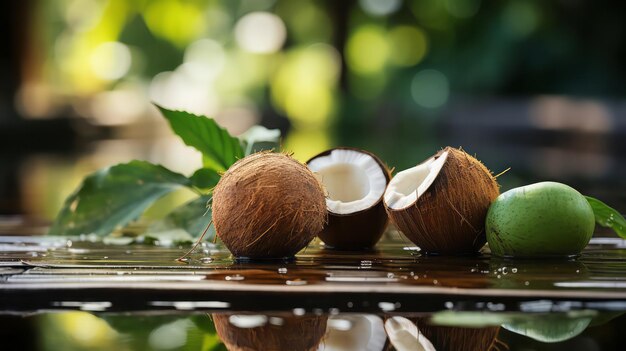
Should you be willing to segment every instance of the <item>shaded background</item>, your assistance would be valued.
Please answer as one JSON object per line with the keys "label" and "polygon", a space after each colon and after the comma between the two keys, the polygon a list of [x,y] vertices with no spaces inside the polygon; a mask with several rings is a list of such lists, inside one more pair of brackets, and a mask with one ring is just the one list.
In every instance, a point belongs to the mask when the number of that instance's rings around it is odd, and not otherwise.
{"label": "shaded background", "polygon": [[[512,168],[499,178],[503,190],[541,180],[563,181],[626,212],[626,29],[623,22],[626,5],[622,2],[571,0],[552,1],[436,0],[296,0],[23,0],[0,2],[0,214],[22,214],[49,221],[84,176],[99,168],[134,159],[145,159],[187,174],[201,165],[200,155],[176,138],[150,102],[214,117],[236,135],[256,123],[283,130],[283,147],[301,161],[331,146],[346,145],[371,150],[396,169],[410,168],[446,145],[462,146],[497,173]],[[77,316],[42,316],[42,344],[44,349],[106,347],[110,332],[101,321],[79,311]],[[525,345],[537,349],[611,349],[615,344],[587,346],[579,338],[618,340],[625,324],[620,322],[603,329],[593,329],[566,345]],[[10,335],[33,343],[37,340],[28,319],[4,319]],[[174,194],[175,201],[184,202],[185,194]],[[76,336],[78,341],[58,341]]]}
{"label": "shaded background", "polygon": [[212,116],[236,135],[256,123],[284,131],[283,148],[302,160],[330,146],[345,145],[369,149],[398,170],[413,166],[446,145],[462,146],[497,173],[511,167],[509,172],[499,178],[504,190],[539,180],[561,180],[626,212],[626,102],[626,28],[623,24],[624,3],[596,1],[366,0],[352,1],[220,0],[169,1],[165,0],[26,0],[0,3],[0,214],[24,214],[45,219],[53,218],[62,202],[86,174],[98,168],[137,158],[160,163],[187,174],[200,165],[200,156],[175,137],[150,102]]}

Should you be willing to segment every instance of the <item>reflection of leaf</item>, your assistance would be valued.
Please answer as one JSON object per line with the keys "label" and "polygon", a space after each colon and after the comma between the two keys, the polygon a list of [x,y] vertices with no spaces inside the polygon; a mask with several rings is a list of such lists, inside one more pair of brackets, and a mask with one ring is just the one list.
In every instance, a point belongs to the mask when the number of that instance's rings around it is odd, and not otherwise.
{"label": "reflection of leaf", "polygon": [[608,227],[612,229],[622,238],[626,239],[626,219],[616,210],[610,207],[601,201],[591,197],[586,196],[586,198],[593,210],[596,222],[604,227]]}
{"label": "reflection of leaf", "polygon": [[262,126],[255,125],[248,129],[246,132],[239,136],[240,139],[245,148],[245,155],[264,150],[269,150],[276,149],[281,145],[279,145],[281,133],[279,129],[268,129]]}
{"label": "reflection of leaf", "polygon": [[570,318],[557,315],[548,314],[540,318],[524,319],[519,319],[502,325],[502,327],[508,330],[531,338],[543,342],[548,343],[559,342],[571,339],[583,332],[591,322],[592,316],[584,317]]}
{"label": "reflection of leaf", "polygon": [[186,145],[194,147],[203,154],[203,162],[205,167],[218,171],[224,171],[230,167],[235,161],[243,157],[244,153],[238,139],[232,136],[224,129],[219,126],[214,120],[204,116],[199,116],[183,111],[172,111],[157,105],[161,112],[170,123],[172,130],[183,140]]}
{"label": "reflection of leaf", "polygon": [[193,243],[193,237],[185,230],[178,228],[176,229],[160,231],[153,231],[149,232],[142,236],[138,237],[135,241],[136,243],[146,245],[153,245],[168,246],[186,244]]}
{"label": "reflection of leaf", "polygon": [[98,317],[106,321],[110,326],[122,335],[120,339],[132,350],[174,349],[182,351],[202,350],[209,351],[227,351],[218,337],[212,322],[207,315],[192,315],[188,317],[179,314],[155,315],[123,314],[105,314]]}
{"label": "reflection of leaf", "polygon": [[190,178],[193,186],[202,190],[207,191],[211,189],[216,185],[220,178],[220,175],[214,170],[206,168],[201,168],[196,171]]}
{"label": "reflection of leaf", "polygon": [[133,161],[125,164],[121,164],[100,170],[86,177],[76,191],[67,198],[55,221],[50,229],[48,234],[61,235],[75,235],[93,233],[100,235],[108,234],[117,227],[123,226],[140,216],[147,207],[162,196],[182,186],[190,186],[189,179],[180,174],[171,171],[161,166],[142,161]]}
{"label": "reflection of leaf", "polygon": [[184,204],[174,210],[163,219],[155,222],[150,226],[147,235],[150,235],[150,232],[159,232],[179,228],[183,229],[194,237],[198,237],[203,231],[209,223],[211,219],[211,211],[206,207],[211,198],[210,196],[205,195]]}

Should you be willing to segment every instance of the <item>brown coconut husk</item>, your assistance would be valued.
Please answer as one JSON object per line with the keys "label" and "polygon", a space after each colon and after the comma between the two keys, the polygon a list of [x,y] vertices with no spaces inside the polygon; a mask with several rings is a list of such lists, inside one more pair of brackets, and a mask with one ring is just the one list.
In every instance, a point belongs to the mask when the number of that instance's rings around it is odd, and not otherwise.
{"label": "brown coconut husk", "polygon": [[448,254],[460,254],[476,252],[486,243],[485,228],[485,219],[489,206],[499,194],[499,187],[494,176],[481,162],[464,151],[450,147],[446,147],[432,157],[439,158],[444,152],[448,152],[447,158],[437,177],[423,195],[412,205],[404,209],[395,210],[387,207],[387,211],[391,219],[402,232],[423,251],[427,253]]}
{"label": "brown coconut husk", "polygon": [[321,184],[309,169],[304,165],[287,155],[279,153],[261,152],[246,157],[238,161],[226,171],[213,191],[213,222],[218,236],[235,256],[257,259],[262,258],[277,258],[290,257],[306,246],[322,228],[326,220],[326,209],[324,193]]}
{"label": "brown coconut husk", "polygon": [[[328,221],[318,236],[326,245],[334,249],[345,250],[351,250],[370,249],[379,241],[387,226],[388,222],[388,216],[386,212],[382,194],[379,201],[368,208],[363,210],[348,214],[339,214],[328,211]],[[375,160],[382,170],[388,184],[391,178],[391,173],[385,163],[374,154],[367,151],[354,148],[344,147],[338,147],[338,148],[327,150],[311,158],[307,163],[317,158],[329,155],[332,151],[337,149],[350,150],[369,155]]]}
{"label": "brown coconut husk", "polygon": [[437,351],[487,351],[498,350],[503,344],[505,349],[507,347],[497,339],[500,327],[470,328],[449,327],[441,326],[434,326],[427,323],[427,318],[419,318],[415,321],[419,330],[433,345]]}
{"label": "brown coconut husk", "polygon": [[283,325],[277,325],[267,324],[263,326],[252,328],[240,328],[233,325],[228,321],[231,314],[213,314],[212,316],[218,335],[229,351],[281,351],[285,350],[302,351],[317,350],[326,330],[327,316],[304,316],[300,317],[292,316],[278,316],[283,320]]}

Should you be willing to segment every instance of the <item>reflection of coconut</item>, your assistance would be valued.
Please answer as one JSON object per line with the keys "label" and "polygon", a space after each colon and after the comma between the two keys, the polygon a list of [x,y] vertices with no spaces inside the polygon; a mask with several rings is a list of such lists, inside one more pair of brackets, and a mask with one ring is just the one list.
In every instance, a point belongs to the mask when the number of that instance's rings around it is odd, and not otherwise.
{"label": "reflection of coconut", "polygon": [[340,315],[329,318],[328,323],[327,332],[322,343],[319,347],[318,351],[380,351],[384,349],[387,337],[384,328],[382,319],[375,315],[364,315],[352,314],[350,315]]}
{"label": "reflection of coconut", "polygon": [[497,337],[500,327],[470,328],[449,327],[429,325],[425,318],[419,318],[416,323],[423,335],[430,341],[437,351],[482,351],[495,349],[495,346],[498,342]]}
{"label": "reflection of coconut", "polygon": [[396,351],[436,351],[431,342],[421,333],[413,322],[406,318],[397,316],[388,318],[385,322],[385,329],[389,339]]}
{"label": "reflection of coconut", "polygon": [[323,316],[306,316],[300,317],[290,316],[283,316],[269,317],[261,315],[212,314],[212,316],[218,335],[229,351],[254,351],[258,350],[277,351],[287,350],[302,351],[316,350],[326,329],[327,317]]}

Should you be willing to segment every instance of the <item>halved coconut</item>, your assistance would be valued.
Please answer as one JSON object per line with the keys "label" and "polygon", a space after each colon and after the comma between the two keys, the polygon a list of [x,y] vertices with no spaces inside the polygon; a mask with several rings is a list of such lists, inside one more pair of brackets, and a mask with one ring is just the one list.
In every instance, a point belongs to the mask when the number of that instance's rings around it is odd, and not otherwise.
{"label": "halved coconut", "polygon": [[426,253],[453,254],[476,252],[485,244],[486,240],[484,228],[487,211],[491,203],[499,194],[499,187],[491,172],[479,161],[462,150],[447,147],[419,165],[398,173],[390,182],[384,196],[384,202],[390,218],[403,233]]}
{"label": "halved coconut", "polygon": [[421,333],[416,324],[404,317],[395,316],[387,319],[384,324],[385,330],[391,343],[397,351],[436,351],[435,348],[429,340]]}
{"label": "halved coconut", "polygon": [[414,321],[420,332],[425,338],[427,338],[437,351],[450,351],[465,350],[472,351],[495,350],[500,349],[495,345],[505,345],[497,339],[500,328],[499,326],[478,328],[453,327],[447,326],[431,325],[427,317],[425,318],[418,318]]}
{"label": "halved coconut", "polygon": [[318,236],[327,246],[338,249],[347,250],[367,249],[373,247],[381,237],[386,227],[388,220],[382,199],[386,187],[390,179],[389,171],[382,161],[373,154],[363,150],[348,148],[335,148],[319,154],[308,161],[307,165],[320,179],[324,186],[327,193],[326,202],[328,213],[328,222]]}
{"label": "halved coconut", "polygon": [[386,349],[387,340],[387,336],[385,332],[383,321],[379,316],[368,314],[342,314],[329,317],[327,324],[327,330],[318,348],[318,351],[381,351]]}

